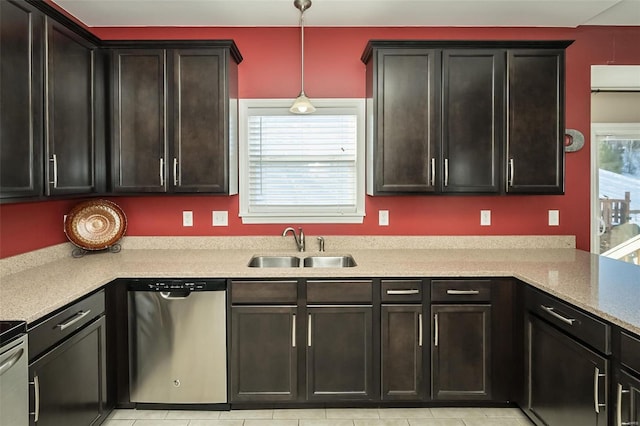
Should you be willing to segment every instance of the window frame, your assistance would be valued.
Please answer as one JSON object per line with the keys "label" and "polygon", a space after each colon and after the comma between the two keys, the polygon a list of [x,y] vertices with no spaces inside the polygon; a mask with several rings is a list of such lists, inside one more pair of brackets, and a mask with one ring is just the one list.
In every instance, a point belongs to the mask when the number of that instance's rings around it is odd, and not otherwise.
{"label": "window frame", "polygon": [[353,110],[356,114],[356,195],[355,212],[342,212],[326,207],[302,208],[294,214],[283,212],[250,212],[249,189],[248,119],[251,115],[252,110],[265,110],[274,109],[288,111],[294,99],[239,99],[239,214],[243,224],[317,223],[363,223],[365,212],[365,100],[354,98],[326,98],[324,99],[313,99],[312,103],[316,108],[315,114],[322,113],[331,114],[346,110]]}

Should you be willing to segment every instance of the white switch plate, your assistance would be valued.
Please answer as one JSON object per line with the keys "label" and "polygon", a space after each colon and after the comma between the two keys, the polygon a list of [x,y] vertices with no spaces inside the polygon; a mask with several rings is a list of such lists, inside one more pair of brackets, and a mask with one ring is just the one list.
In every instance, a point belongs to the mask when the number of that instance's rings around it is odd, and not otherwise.
{"label": "white switch plate", "polygon": [[228,226],[228,211],[212,211],[212,226]]}
{"label": "white switch plate", "polygon": [[379,210],[379,226],[389,226],[389,211],[387,210]]}
{"label": "white switch plate", "polygon": [[186,227],[192,227],[193,225],[193,212],[191,211],[183,211],[183,226]]}
{"label": "white switch plate", "polygon": [[559,210],[549,210],[548,213],[548,225],[551,226],[559,226]]}
{"label": "white switch plate", "polygon": [[491,224],[491,211],[489,210],[481,210],[480,215],[480,225],[483,226],[490,226]]}

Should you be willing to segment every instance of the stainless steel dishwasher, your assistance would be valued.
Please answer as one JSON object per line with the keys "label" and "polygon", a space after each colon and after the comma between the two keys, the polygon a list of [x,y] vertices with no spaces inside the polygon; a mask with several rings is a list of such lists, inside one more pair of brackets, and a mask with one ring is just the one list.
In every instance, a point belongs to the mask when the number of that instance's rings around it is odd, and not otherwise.
{"label": "stainless steel dishwasher", "polygon": [[130,401],[137,403],[186,404],[227,404],[226,295],[226,281],[205,279],[187,280],[144,279],[130,281],[128,285],[129,333],[129,373]]}
{"label": "stainless steel dishwasher", "polygon": [[17,321],[0,321],[0,425],[25,426],[29,425],[29,399],[28,386],[29,382],[27,362],[27,346],[26,323]]}

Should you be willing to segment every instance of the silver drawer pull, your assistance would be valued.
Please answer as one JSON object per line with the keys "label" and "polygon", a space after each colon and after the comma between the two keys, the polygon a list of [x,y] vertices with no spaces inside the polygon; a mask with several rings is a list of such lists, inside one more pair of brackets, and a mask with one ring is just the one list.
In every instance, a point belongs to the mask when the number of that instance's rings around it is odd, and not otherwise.
{"label": "silver drawer pull", "polygon": [[431,167],[430,184],[431,186],[435,186],[436,163],[436,159],[432,157],[431,162]]}
{"label": "silver drawer pull", "polygon": [[624,390],[622,384],[618,383],[617,386],[617,394],[616,413],[615,426],[638,426],[638,422],[622,422],[622,394],[629,394],[631,390]]}
{"label": "silver drawer pull", "polygon": [[312,318],[311,314],[308,314],[308,330],[307,328],[308,334],[308,342],[307,340],[308,347],[311,347],[312,345]]}
{"label": "silver drawer pull", "polygon": [[480,292],[477,290],[462,290],[448,289],[447,292],[448,295],[478,295]]}
{"label": "silver drawer pull", "polygon": [[555,311],[553,307],[549,307],[544,305],[540,305],[540,307],[552,316],[556,318],[569,325],[573,326],[576,319],[564,317],[556,312]]}
{"label": "silver drawer pull", "polygon": [[53,171],[53,180],[48,183],[53,184],[53,188],[57,188],[58,186],[58,168],[57,155],[53,154],[51,159],[49,161],[53,163],[52,165]]}
{"label": "silver drawer pull", "polygon": [[439,341],[439,328],[438,313],[434,314],[434,347],[438,347]]}
{"label": "silver drawer pull", "polygon": [[387,295],[406,295],[419,294],[419,289],[406,289],[392,290],[390,289],[386,291]]}
{"label": "silver drawer pull", "polygon": [[62,331],[66,329],[81,320],[88,315],[91,311],[92,310],[89,310],[85,311],[81,311],[79,312],[74,316],[70,319],[63,323],[56,325],[56,328],[59,328],[61,332]]}

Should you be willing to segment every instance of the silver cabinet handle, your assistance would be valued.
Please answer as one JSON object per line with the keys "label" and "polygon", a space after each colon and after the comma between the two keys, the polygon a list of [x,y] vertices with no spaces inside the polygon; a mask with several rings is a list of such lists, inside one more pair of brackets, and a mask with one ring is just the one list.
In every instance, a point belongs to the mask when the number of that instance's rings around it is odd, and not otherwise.
{"label": "silver cabinet handle", "polygon": [[51,159],[49,161],[53,163],[52,165],[53,169],[53,180],[48,183],[53,184],[53,188],[57,188],[58,182],[58,172],[57,155],[53,154]]}
{"label": "silver cabinet handle", "polygon": [[406,295],[419,294],[419,289],[402,289],[394,290],[390,289],[386,291],[387,295]]}
{"label": "silver cabinet handle", "polygon": [[164,186],[164,159],[162,156],[159,160],[159,171],[160,185],[163,186]]}
{"label": "silver cabinet handle", "polygon": [[448,186],[449,174],[448,160],[446,157],[444,160],[444,186],[446,187]]}
{"label": "silver cabinet handle", "polygon": [[431,167],[430,180],[430,184],[431,186],[435,186],[436,164],[436,160],[437,159],[433,158],[431,160]]}
{"label": "silver cabinet handle", "polygon": [[56,325],[56,328],[59,328],[61,332],[62,331],[76,323],[88,315],[91,311],[92,310],[89,310],[85,311],[81,311],[79,312],[70,319],[66,321],[63,323]]}
{"label": "silver cabinet handle", "polygon": [[622,422],[622,394],[629,394],[631,390],[624,390],[622,384],[618,383],[617,386],[617,394],[616,415],[616,419],[615,426],[638,426],[638,422]]}
{"label": "silver cabinet handle", "polygon": [[39,379],[37,375],[33,377],[33,382],[29,383],[34,386],[34,412],[30,413],[30,414],[34,415],[34,421],[36,424],[39,420],[40,404],[40,394]]}
{"label": "silver cabinet handle", "polygon": [[434,316],[435,323],[434,330],[434,346],[437,347],[438,347],[439,339],[438,330],[439,326],[438,315],[437,312]]}
{"label": "silver cabinet handle", "polygon": [[8,358],[5,362],[0,365],[0,377],[7,371],[21,358],[24,353],[24,347],[18,347],[14,349],[13,348],[13,352]]}
{"label": "silver cabinet handle", "polygon": [[423,320],[422,322],[423,317],[421,312],[419,315],[418,321],[419,320],[419,342],[419,347],[422,347],[423,345]]}
{"label": "silver cabinet handle", "polygon": [[294,313],[292,316],[292,347],[296,348],[296,316]]}
{"label": "silver cabinet handle", "polygon": [[594,408],[596,413],[599,414],[600,412],[600,408],[605,408],[607,404],[600,404],[599,401],[599,381],[600,377],[605,378],[606,378],[606,374],[600,374],[600,369],[599,371],[598,367],[594,367]]}
{"label": "silver cabinet handle", "polygon": [[573,324],[576,320],[572,318],[568,318],[561,315],[556,312],[555,311],[553,307],[549,307],[544,305],[540,305],[540,307],[552,316],[556,318],[569,325],[573,326]]}
{"label": "silver cabinet handle", "polygon": [[446,293],[449,295],[478,295],[480,291],[476,290],[464,290],[448,289]]}
{"label": "silver cabinet handle", "polygon": [[514,160],[512,157],[509,161],[508,186],[513,186],[514,176],[515,172],[514,167]]}
{"label": "silver cabinet handle", "polygon": [[311,331],[312,323],[312,318],[311,314],[308,314],[308,336],[308,347],[311,347],[312,343],[312,329]]}
{"label": "silver cabinet handle", "polygon": [[178,186],[178,162],[177,158],[174,157],[173,162],[173,176],[174,186]]}

